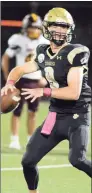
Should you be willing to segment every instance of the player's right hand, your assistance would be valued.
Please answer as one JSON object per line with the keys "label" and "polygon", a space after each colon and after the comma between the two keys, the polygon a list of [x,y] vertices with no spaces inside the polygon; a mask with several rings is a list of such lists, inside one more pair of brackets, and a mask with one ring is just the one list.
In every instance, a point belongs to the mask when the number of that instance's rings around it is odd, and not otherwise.
{"label": "player's right hand", "polygon": [[10,91],[11,89],[11,92],[15,91],[13,90],[17,88],[13,85],[11,84],[6,84],[1,90],[1,96],[6,95],[7,95],[9,89]]}

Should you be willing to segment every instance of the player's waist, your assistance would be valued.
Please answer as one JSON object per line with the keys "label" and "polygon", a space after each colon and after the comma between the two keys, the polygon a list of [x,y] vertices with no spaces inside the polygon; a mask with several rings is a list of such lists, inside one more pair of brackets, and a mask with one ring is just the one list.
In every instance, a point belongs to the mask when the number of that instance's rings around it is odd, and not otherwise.
{"label": "player's waist", "polygon": [[79,102],[81,103],[74,101],[64,101],[63,99],[61,103],[60,100],[57,102],[55,102],[51,101],[49,109],[51,110],[49,111],[54,111],[58,113],[64,114],[67,113],[65,114],[69,113],[68,114],[74,113],[78,113],[80,112],[83,113],[81,112],[85,113],[89,111],[90,111],[90,107],[91,105],[89,100],[89,102],[87,101],[88,102],[84,101]]}

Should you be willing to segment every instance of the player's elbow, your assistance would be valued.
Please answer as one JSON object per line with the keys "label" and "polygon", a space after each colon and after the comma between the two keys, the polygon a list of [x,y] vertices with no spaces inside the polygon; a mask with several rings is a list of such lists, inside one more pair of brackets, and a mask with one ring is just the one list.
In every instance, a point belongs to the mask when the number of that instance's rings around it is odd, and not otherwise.
{"label": "player's elbow", "polygon": [[74,100],[78,100],[79,99],[79,95],[77,95],[79,94],[75,95]]}
{"label": "player's elbow", "polygon": [[72,98],[74,100],[78,100],[80,96],[80,93],[76,91],[73,91]]}

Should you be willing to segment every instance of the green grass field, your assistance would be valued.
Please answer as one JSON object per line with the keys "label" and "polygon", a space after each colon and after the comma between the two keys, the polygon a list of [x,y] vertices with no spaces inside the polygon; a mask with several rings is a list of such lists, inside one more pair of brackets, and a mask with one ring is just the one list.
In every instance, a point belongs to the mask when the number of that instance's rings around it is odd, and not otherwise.
{"label": "green grass field", "polygon": [[[72,167],[69,165],[68,156],[68,143],[69,142],[65,141],[61,143],[41,160],[38,165],[39,165],[40,176],[39,189],[40,193],[91,193],[91,181],[89,177],[85,174]],[[22,148],[21,151],[17,151],[11,150],[8,148],[10,140],[10,123],[11,113],[4,115],[1,116],[1,152],[2,150],[1,159],[1,169],[2,167],[1,176],[1,193],[28,193],[26,182],[25,182],[21,168],[21,160],[23,153],[24,153],[27,139],[26,126],[26,109],[25,107],[21,118],[20,129],[20,140]],[[48,103],[41,103],[39,109],[37,116],[37,126],[40,125],[43,120],[46,116],[48,112]],[[91,156],[91,145],[89,142],[89,146],[87,156],[90,160]]]}

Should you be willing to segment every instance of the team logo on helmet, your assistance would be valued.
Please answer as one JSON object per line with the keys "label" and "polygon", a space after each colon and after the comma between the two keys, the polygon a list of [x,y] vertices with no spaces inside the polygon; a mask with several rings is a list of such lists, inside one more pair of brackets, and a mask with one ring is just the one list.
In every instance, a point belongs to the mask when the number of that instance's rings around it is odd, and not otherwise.
{"label": "team logo on helmet", "polygon": [[44,54],[40,54],[39,53],[38,58],[39,63],[42,63],[43,62],[45,58]]}

